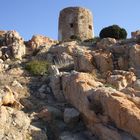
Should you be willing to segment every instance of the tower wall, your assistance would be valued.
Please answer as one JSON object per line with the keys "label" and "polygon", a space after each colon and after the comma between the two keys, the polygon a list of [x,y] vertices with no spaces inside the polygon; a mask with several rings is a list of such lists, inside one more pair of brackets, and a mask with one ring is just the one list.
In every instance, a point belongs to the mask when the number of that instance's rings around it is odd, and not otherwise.
{"label": "tower wall", "polygon": [[76,36],[82,40],[90,39],[93,38],[93,17],[91,12],[87,9],[79,7],[69,7],[64,9],[60,12],[59,21],[59,28],[58,39],[61,41],[71,39],[72,36]]}

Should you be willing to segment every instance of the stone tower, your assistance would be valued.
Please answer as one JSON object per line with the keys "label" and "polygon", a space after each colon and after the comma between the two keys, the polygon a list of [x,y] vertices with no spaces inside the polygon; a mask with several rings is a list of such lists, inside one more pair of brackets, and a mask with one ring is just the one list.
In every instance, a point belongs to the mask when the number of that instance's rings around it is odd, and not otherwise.
{"label": "stone tower", "polygon": [[81,39],[82,40],[90,39],[94,37],[93,32],[93,17],[91,12],[87,9],[79,7],[69,7],[64,9],[60,12],[59,21],[59,31],[58,38],[60,41],[64,41],[65,40],[70,39],[74,36],[75,38],[75,36]]}

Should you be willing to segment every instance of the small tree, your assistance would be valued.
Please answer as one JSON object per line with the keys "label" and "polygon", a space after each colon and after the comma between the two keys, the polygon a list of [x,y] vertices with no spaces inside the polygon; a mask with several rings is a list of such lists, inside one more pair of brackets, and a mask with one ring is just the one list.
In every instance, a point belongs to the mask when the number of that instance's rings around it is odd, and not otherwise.
{"label": "small tree", "polygon": [[127,33],[125,29],[120,27],[117,25],[114,25],[106,27],[101,30],[99,35],[101,39],[102,38],[106,38],[109,37],[117,39],[126,39],[127,35]]}

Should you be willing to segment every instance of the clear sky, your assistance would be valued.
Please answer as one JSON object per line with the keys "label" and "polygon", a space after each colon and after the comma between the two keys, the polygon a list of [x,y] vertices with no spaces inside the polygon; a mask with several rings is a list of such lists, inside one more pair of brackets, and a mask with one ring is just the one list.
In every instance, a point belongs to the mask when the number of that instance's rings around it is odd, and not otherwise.
{"label": "clear sky", "polygon": [[93,12],[94,20],[94,28],[95,36],[98,36],[100,31],[102,28],[113,24],[117,24],[122,27],[124,27],[127,31],[130,38],[130,35],[131,31],[136,31],[134,30],[140,29],[140,0],[0,0],[0,30],[17,30],[24,38],[26,40],[30,39],[34,34],[41,34],[52,38],[57,39],[58,33],[58,21],[59,11],[64,8],[66,7],[73,6],[79,6],[84,7],[89,9]]}

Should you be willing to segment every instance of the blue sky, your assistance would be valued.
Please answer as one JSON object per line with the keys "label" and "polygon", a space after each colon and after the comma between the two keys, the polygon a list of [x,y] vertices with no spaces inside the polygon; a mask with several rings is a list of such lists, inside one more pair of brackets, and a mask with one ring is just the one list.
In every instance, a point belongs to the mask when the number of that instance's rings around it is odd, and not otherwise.
{"label": "blue sky", "polygon": [[26,40],[30,39],[34,34],[41,34],[52,38],[57,39],[58,33],[58,21],[59,11],[64,8],[66,7],[73,6],[78,6],[85,7],[89,9],[93,12],[94,22],[94,28],[95,36],[98,36],[100,31],[102,28],[113,24],[117,24],[126,29],[128,33],[129,37],[130,37],[131,30],[132,31],[136,31],[134,30],[140,29],[140,12],[139,10],[140,0],[0,0],[0,7],[1,11],[0,18],[0,30],[17,30],[21,35]]}

